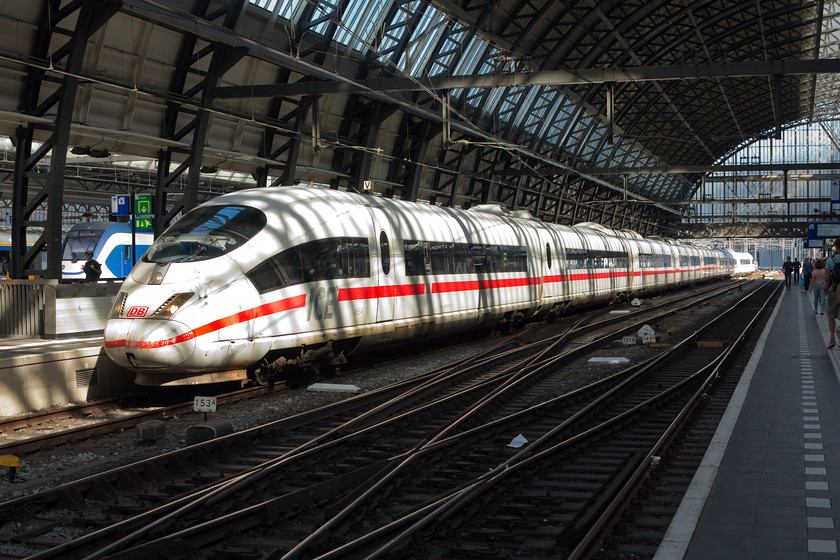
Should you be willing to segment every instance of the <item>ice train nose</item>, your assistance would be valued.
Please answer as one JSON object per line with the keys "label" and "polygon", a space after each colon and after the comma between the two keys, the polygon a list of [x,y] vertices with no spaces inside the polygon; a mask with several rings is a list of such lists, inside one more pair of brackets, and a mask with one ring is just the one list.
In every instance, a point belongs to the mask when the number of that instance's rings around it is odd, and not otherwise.
{"label": "ice train nose", "polygon": [[186,324],[169,320],[164,321],[135,319],[109,320],[104,333],[106,353],[116,362],[124,367],[137,368],[163,368],[177,366],[187,361],[195,351],[195,334]]}

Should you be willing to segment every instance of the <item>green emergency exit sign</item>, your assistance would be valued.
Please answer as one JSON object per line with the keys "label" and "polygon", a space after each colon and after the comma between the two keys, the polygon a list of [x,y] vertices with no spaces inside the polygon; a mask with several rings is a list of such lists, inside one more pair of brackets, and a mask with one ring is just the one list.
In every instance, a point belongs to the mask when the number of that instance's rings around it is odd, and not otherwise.
{"label": "green emergency exit sign", "polygon": [[135,214],[139,216],[148,216],[153,215],[153,195],[149,194],[135,195]]}

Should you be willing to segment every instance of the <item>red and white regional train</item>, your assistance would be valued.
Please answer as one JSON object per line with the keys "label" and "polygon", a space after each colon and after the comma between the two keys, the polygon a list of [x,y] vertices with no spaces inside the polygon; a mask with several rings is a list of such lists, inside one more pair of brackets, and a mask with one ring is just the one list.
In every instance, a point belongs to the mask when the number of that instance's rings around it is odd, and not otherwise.
{"label": "red and white regional train", "polygon": [[218,197],[191,210],[155,241],[125,280],[104,331],[105,351],[116,363],[137,373],[137,383],[151,385],[191,384],[254,378],[259,381],[282,370],[288,375],[334,363],[350,353],[381,345],[467,330],[554,313],[567,308],[731,275],[735,263],[730,253],[667,240],[645,239],[633,232],[614,231],[592,223],[571,227],[545,223],[489,204],[465,211],[326,189],[298,186],[245,190]]}

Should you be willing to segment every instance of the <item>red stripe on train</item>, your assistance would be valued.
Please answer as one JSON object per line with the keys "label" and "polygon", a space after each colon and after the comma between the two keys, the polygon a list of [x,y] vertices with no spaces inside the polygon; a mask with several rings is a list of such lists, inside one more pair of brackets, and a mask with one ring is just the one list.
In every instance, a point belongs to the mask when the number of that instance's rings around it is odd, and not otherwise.
{"label": "red stripe on train", "polygon": [[169,339],[154,341],[128,341],[124,339],[118,340],[104,341],[105,348],[123,347],[147,349],[164,347],[186,341],[221,329],[225,327],[288,310],[305,306],[306,294],[300,295],[269,303],[253,308],[213,321],[195,329]]}

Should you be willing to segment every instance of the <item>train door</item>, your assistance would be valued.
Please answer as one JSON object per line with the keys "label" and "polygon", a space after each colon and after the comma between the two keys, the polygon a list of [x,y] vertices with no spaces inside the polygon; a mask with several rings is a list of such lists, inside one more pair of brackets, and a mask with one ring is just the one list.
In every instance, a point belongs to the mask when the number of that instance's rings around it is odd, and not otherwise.
{"label": "train door", "polygon": [[627,270],[628,282],[628,292],[632,294],[641,291],[643,280],[640,265],[640,260],[639,256],[640,252],[639,239],[628,239],[625,244],[628,254],[628,266]]}
{"label": "train door", "polygon": [[602,266],[606,268],[608,274],[610,279],[610,290],[613,295],[627,292],[629,286],[627,249],[623,239],[619,237],[609,237],[605,236],[604,241],[606,246],[606,250],[602,258]]}
{"label": "train door", "polygon": [[539,285],[540,289],[540,297],[543,305],[550,305],[562,300],[563,293],[563,282],[561,254],[558,249],[560,245],[557,234],[548,228],[539,228],[539,244],[542,250],[542,280]]}
{"label": "train door", "polygon": [[543,279],[546,273],[550,247],[546,231],[541,227],[534,227],[530,222],[526,225],[514,223],[511,225],[520,243],[524,243],[526,250],[527,296],[528,306],[533,313],[542,306],[543,292]]}
{"label": "train door", "polygon": [[376,296],[377,307],[376,322],[393,321],[396,295],[395,289],[394,250],[393,228],[386,214],[380,208],[369,207],[373,223],[374,239],[373,245],[376,249],[372,253],[373,262],[371,268],[372,275],[376,282]]}

